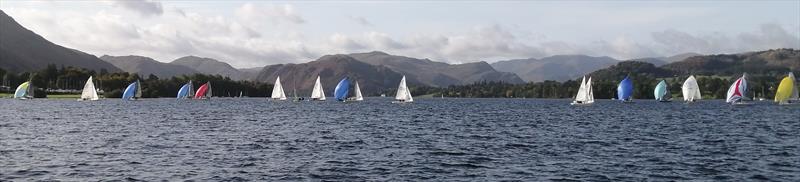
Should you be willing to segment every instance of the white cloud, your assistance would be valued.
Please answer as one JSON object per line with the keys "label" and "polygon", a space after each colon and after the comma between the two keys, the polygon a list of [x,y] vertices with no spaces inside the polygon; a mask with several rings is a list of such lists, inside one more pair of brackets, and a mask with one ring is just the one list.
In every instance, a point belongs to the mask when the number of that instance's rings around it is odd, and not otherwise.
{"label": "white cloud", "polygon": [[235,13],[238,16],[249,23],[256,24],[260,24],[263,20],[265,18],[271,19],[275,23],[279,24],[281,23],[302,24],[307,21],[299,14],[295,10],[293,6],[289,4],[279,5],[268,5],[264,6],[251,3],[246,3],[238,8]]}
{"label": "white cloud", "polygon": [[365,26],[375,26],[372,23],[365,18],[360,16],[348,16],[349,19],[360,25]]}
{"label": "white cloud", "polygon": [[136,12],[143,16],[163,15],[163,10],[161,2],[156,2],[149,0],[113,0],[110,1],[113,6],[122,8]]}

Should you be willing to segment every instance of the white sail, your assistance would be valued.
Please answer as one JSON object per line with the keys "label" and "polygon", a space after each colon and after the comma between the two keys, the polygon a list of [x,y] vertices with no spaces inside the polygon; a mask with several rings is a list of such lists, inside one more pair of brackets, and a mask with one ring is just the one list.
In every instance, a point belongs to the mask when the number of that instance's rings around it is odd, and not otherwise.
{"label": "white sail", "polygon": [[275,82],[274,85],[274,87],[271,96],[272,99],[282,100],[286,100],[287,99],[283,89],[280,81],[280,77],[277,77]]}
{"label": "white sail", "polygon": [[313,100],[318,100],[322,101],[326,100],[325,94],[324,93],[324,89],[323,89],[320,81],[320,77],[318,76],[315,82],[315,84],[312,91],[311,98]]}
{"label": "white sail", "polygon": [[592,81],[591,76],[587,81],[586,86],[587,90],[587,98],[586,102],[589,103],[593,103],[594,101],[592,85]]}
{"label": "white sail", "polygon": [[791,71],[788,76],[789,76],[791,80],[794,84],[792,84],[796,87],[791,90],[793,90],[791,95],[789,99],[790,100],[796,101],[800,100],[799,94],[798,91],[799,90],[797,86],[798,86],[796,79],[793,73]]}
{"label": "white sail", "polygon": [[587,87],[586,78],[585,75],[582,79],[579,89],[576,95],[575,100],[577,102],[584,102],[588,100],[588,94]]}
{"label": "white sail", "polygon": [[136,83],[136,92],[134,96],[134,98],[141,98],[142,96],[142,88],[141,84],[139,80],[137,80]]}
{"label": "white sail", "polygon": [[692,75],[686,79],[682,86],[682,92],[684,100],[685,101],[689,102],[693,102],[697,100],[701,100],[702,98],[698,84],[695,77]]}
{"label": "white sail", "polygon": [[90,76],[87,81],[82,91],[82,93],[80,99],[81,100],[98,100],[99,98],[97,94],[97,91],[93,83],[93,81],[92,76]]}
{"label": "white sail", "polygon": [[355,83],[355,100],[358,101],[362,101],[363,99],[362,93],[361,93],[359,85],[357,81]]}
{"label": "white sail", "polygon": [[402,102],[413,102],[413,98],[406,84],[406,78],[407,77],[403,76],[399,85],[397,91],[395,99]]}

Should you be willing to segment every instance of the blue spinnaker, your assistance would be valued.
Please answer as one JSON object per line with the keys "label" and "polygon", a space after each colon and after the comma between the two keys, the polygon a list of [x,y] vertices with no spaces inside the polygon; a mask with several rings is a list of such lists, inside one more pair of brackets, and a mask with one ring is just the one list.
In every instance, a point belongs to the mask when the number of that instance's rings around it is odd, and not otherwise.
{"label": "blue spinnaker", "polygon": [[661,80],[657,85],[654,91],[654,93],[655,99],[660,101],[665,100],[669,100],[667,99],[669,98],[665,97],[667,93],[667,85],[665,80]]}
{"label": "blue spinnaker", "polygon": [[630,80],[628,76],[626,76],[620,83],[617,89],[618,94],[618,99],[623,101],[628,100],[630,100],[633,92],[633,84],[631,80]]}
{"label": "blue spinnaker", "polygon": [[127,87],[123,93],[122,99],[127,100],[133,100],[131,99],[135,96],[137,88],[136,88],[138,84],[136,83],[138,82],[133,82]]}
{"label": "blue spinnaker", "polygon": [[191,83],[185,83],[179,90],[177,96],[178,99],[188,98],[189,95],[191,91],[190,91],[192,86]]}
{"label": "blue spinnaker", "polygon": [[350,83],[347,77],[345,77],[338,83],[335,89],[334,94],[335,99],[339,101],[343,101],[347,99],[347,97],[349,90]]}

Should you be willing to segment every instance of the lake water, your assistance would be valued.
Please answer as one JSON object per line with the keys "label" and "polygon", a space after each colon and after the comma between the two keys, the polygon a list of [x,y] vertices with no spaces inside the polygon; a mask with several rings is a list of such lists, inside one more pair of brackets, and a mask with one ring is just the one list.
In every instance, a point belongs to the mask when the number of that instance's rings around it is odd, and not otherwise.
{"label": "lake water", "polygon": [[534,181],[545,180],[637,181],[646,180],[707,180],[748,181],[759,180],[800,181],[800,106],[776,106],[769,102],[759,102],[753,106],[734,107],[717,100],[688,104],[680,102],[664,103],[641,100],[629,105],[602,99],[590,107],[571,107],[568,100],[523,99],[417,99],[413,104],[392,104],[388,98],[370,98],[362,103],[269,101],[263,98],[197,100],[149,99],[133,102],[110,99],[93,102],[77,102],[73,100],[23,100],[0,99],[0,181],[60,180],[77,181],[108,180],[233,180],[288,180],[388,181],[459,180],[481,181],[510,180]]}

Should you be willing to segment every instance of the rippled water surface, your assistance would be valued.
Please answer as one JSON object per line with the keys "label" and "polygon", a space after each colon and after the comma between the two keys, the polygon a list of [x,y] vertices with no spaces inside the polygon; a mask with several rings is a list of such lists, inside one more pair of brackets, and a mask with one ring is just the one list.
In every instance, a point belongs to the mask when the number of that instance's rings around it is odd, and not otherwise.
{"label": "rippled water surface", "polygon": [[215,99],[208,101],[177,101],[173,99],[148,99],[132,102],[110,99],[93,102],[78,102],[71,100],[0,100],[0,181],[59,180],[76,181],[99,180],[289,180],[395,181],[402,180],[472,180],[476,181],[499,180],[601,180],[624,181],[659,180],[710,180],[743,181],[763,180],[800,181],[800,106],[775,106],[768,102],[760,102],[752,106],[734,107],[718,101],[704,101],[693,104],[640,101],[629,105],[603,100],[590,107],[571,107],[568,100],[511,99],[419,99],[413,104],[393,104],[386,98],[370,98],[362,103],[316,102],[274,102],[261,98],[243,99]]}

